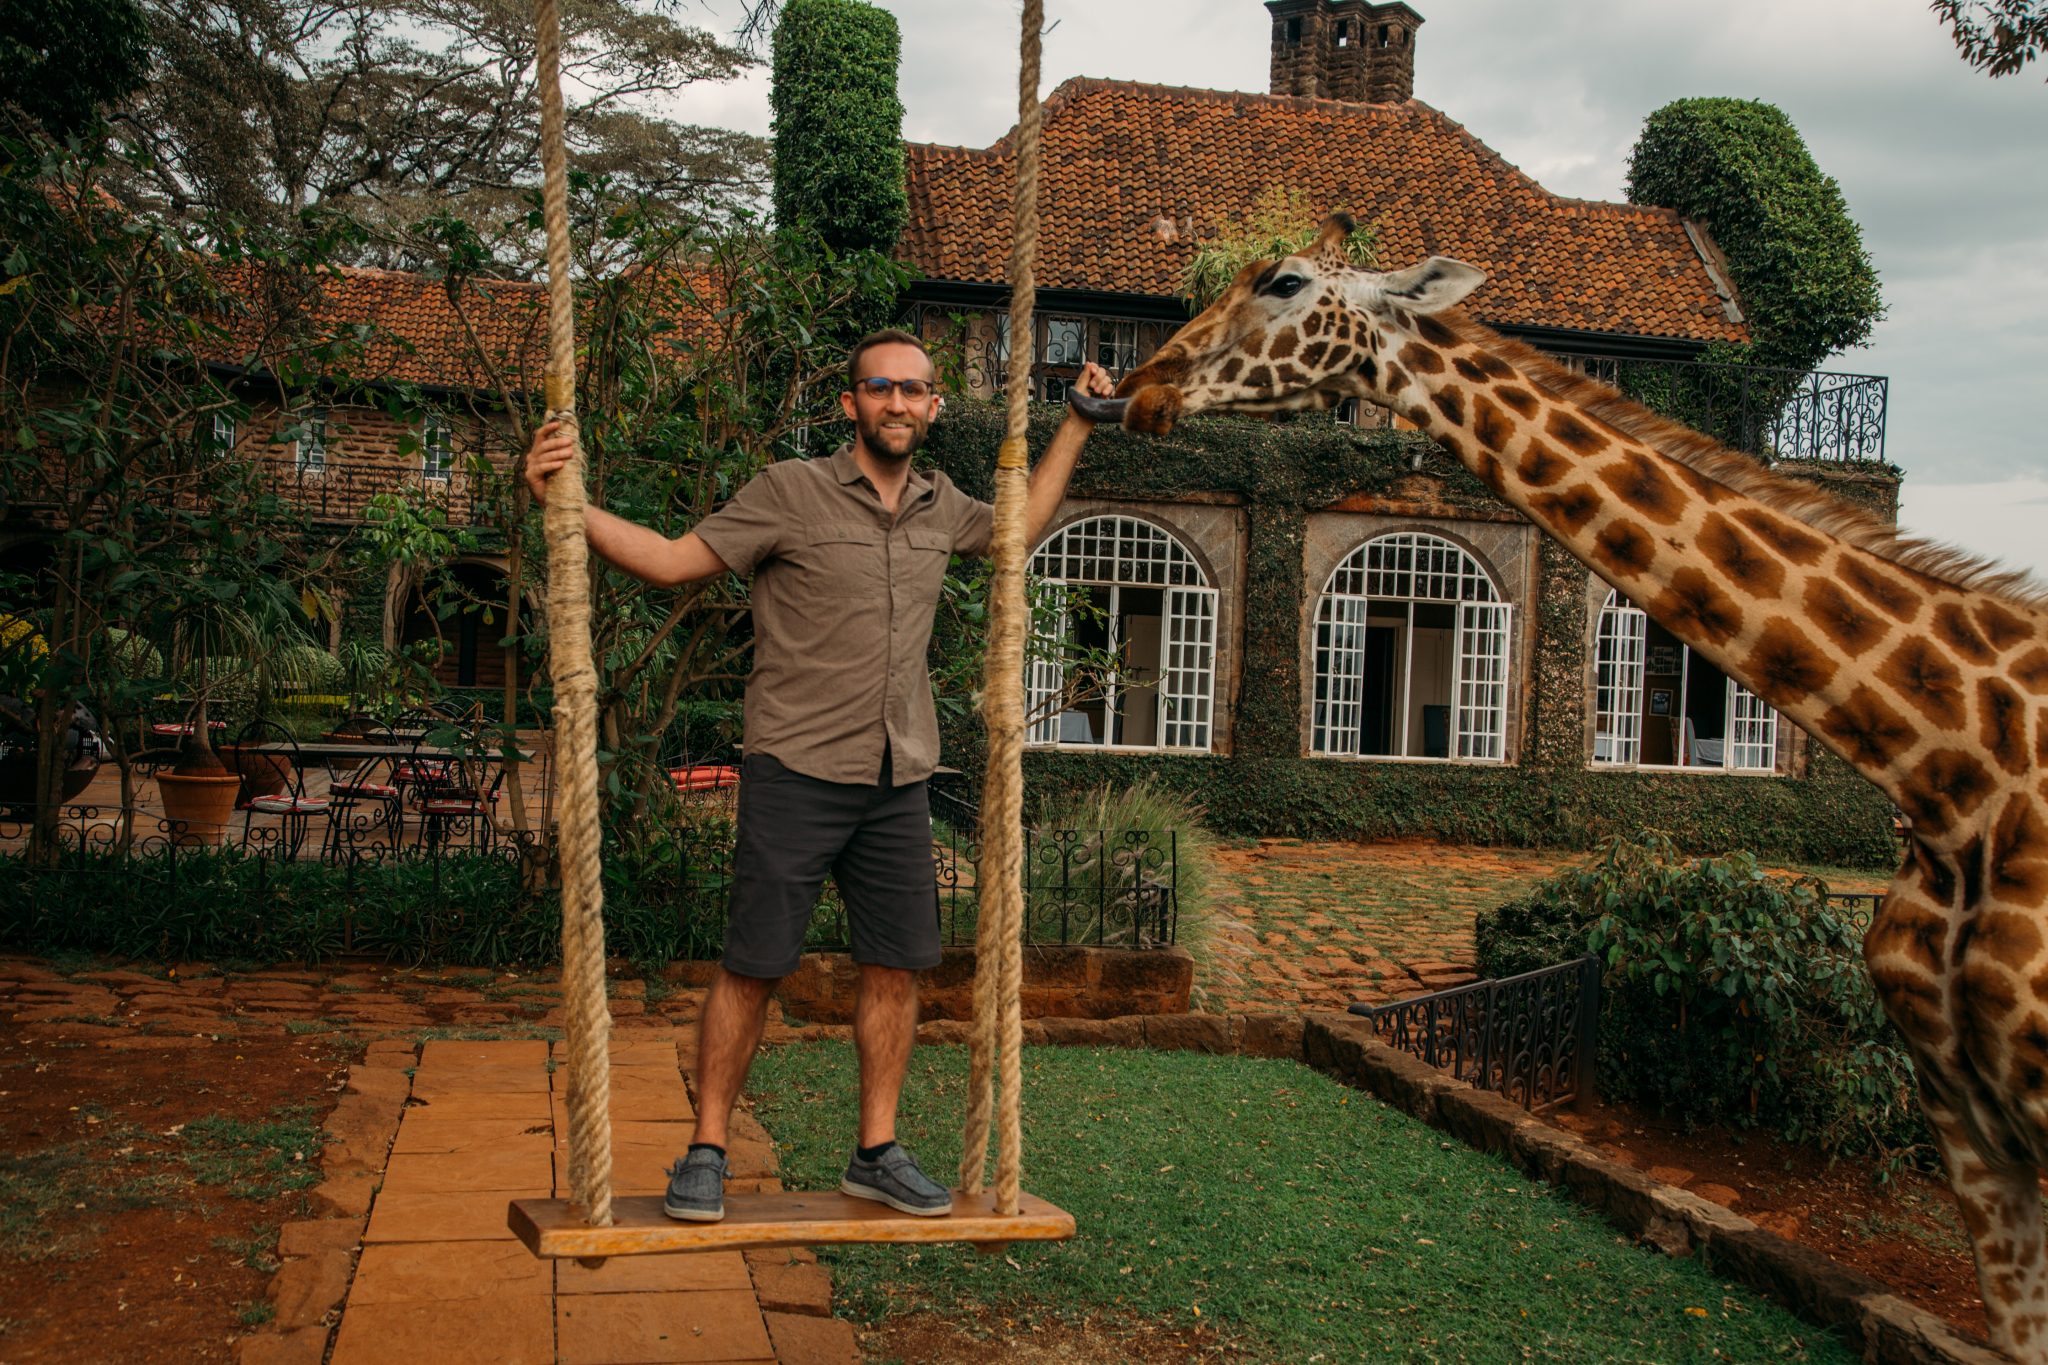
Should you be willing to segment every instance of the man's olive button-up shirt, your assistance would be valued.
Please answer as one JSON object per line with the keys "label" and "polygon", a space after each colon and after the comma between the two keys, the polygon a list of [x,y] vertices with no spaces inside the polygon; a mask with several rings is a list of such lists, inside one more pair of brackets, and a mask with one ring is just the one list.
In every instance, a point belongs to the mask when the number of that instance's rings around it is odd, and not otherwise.
{"label": "man's olive button-up shirt", "polygon": [[992,507],[963,493],[941,472],[911,471],[893,518],[859,468],[848,445],[827,459],[772,464],[694,529],[701,539],[738,575],[752,575],[753,666],[745,694],[744,742],[748,753],[768,754],[794,771],[831,782],[875,784],[887,745],[894,784],[926,779],[939,761],[939,741],[927,658],[934,616],[950,554],[987,555],[992,534]]}

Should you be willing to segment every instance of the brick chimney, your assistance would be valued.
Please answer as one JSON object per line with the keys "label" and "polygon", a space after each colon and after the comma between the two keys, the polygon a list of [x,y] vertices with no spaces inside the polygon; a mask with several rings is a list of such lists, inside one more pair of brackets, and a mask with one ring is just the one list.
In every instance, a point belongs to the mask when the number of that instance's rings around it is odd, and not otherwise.
{"label": "brick chimney", "polygon": [[1403,102],[1412,97],[1415,34],[1424,20],[1403,3],[1372,4],[1364,0],[1265,0],[1273,19],[1270,73],[1270,94],[1378,103]]}

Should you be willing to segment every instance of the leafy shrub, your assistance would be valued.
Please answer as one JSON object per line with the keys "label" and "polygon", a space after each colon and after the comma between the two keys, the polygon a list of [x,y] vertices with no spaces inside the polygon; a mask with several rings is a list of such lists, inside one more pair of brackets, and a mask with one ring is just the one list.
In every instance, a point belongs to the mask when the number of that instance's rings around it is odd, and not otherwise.
{"label": "leafy shrub", "polygon": [[1833,1154],[1870,1153],[1893,1159],[1927,1157],[1929,1136],[1914,1101],[1910,1060],[1884,1016],[1863,966],[1856,928],[1829,908],[1825,885],[1814,878],[1765,873],[1750,853],[1684,859],[1668,835],[1649,832],[1607,840],[1593,862],[1556,875],[1523,898],[1479,917],[1479,969],[1487,976],[1508,975],[1594,951],[1605,960],[1601,1030],[1601,1083],[1605,1093],[1697,1120],[1764,1125]]}

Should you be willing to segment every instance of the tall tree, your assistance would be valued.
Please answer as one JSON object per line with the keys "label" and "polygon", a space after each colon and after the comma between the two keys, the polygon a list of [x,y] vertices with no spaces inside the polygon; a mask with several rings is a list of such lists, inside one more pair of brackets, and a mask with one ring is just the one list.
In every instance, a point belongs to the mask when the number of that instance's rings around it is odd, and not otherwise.
{"label": "tall tree", "polygon": [[24,120],[59,139],[83,132],[101,107],[129,95],[145,80],[148,62],[148,26],[135,0],[40,0],[11,7],[0,24],[0,109],[6,109],[10,123]]}
{"label": "tall tree", "polygon": [[1933,0],[1930,8],[1951,31],[1959,53],[1968,64],[1995,78],[2016,73],[2048,51],[2048,5],[2041,0]]}
{"label": "tall tree", "polygon": [[[154,77],[135,101],[126,126],[152,159],[140,189],[177,213],[216,212],[255,222],[278,223],[310,208],[343,207],[372,230],[377,264],[420,265],[407,230],[436,215],[456,213],[483,230],[485,248],[502,262],[536,259],[538,234],[525,209],[539,178],[534,35],[529,7],[515,0],[144,0],[159,58]],[[681,212],[747,201],[766,181],[766,145],[748,135],[682,124],[661,115],[660,103],[697,82],[731,80],[753,60],[704,31],[678,22],[651,0],[587,0],[564,10],[562,67],[572,171],[606,176],[617,190]]]}

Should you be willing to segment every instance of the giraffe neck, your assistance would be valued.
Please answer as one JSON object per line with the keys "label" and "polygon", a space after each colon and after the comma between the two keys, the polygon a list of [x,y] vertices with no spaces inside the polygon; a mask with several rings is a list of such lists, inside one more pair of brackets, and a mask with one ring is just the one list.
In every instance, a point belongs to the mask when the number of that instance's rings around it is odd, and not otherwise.
{"label": "giraffe neck", "polygon": [[1842,756],[1934,834],[1962,827],[1991,793],[2048,766],[2048,717],[2029,743],[2029,701],[2018,688],[2048,692],[2048,624],[2036,613],[1990,600],[1891,563],[1708,477],[1544,390],[1515,364],[1462,337],[1416,338],[1382,357],[1388,391],[1418,395],[1405,413],[1485,482],[1680,639]]}

